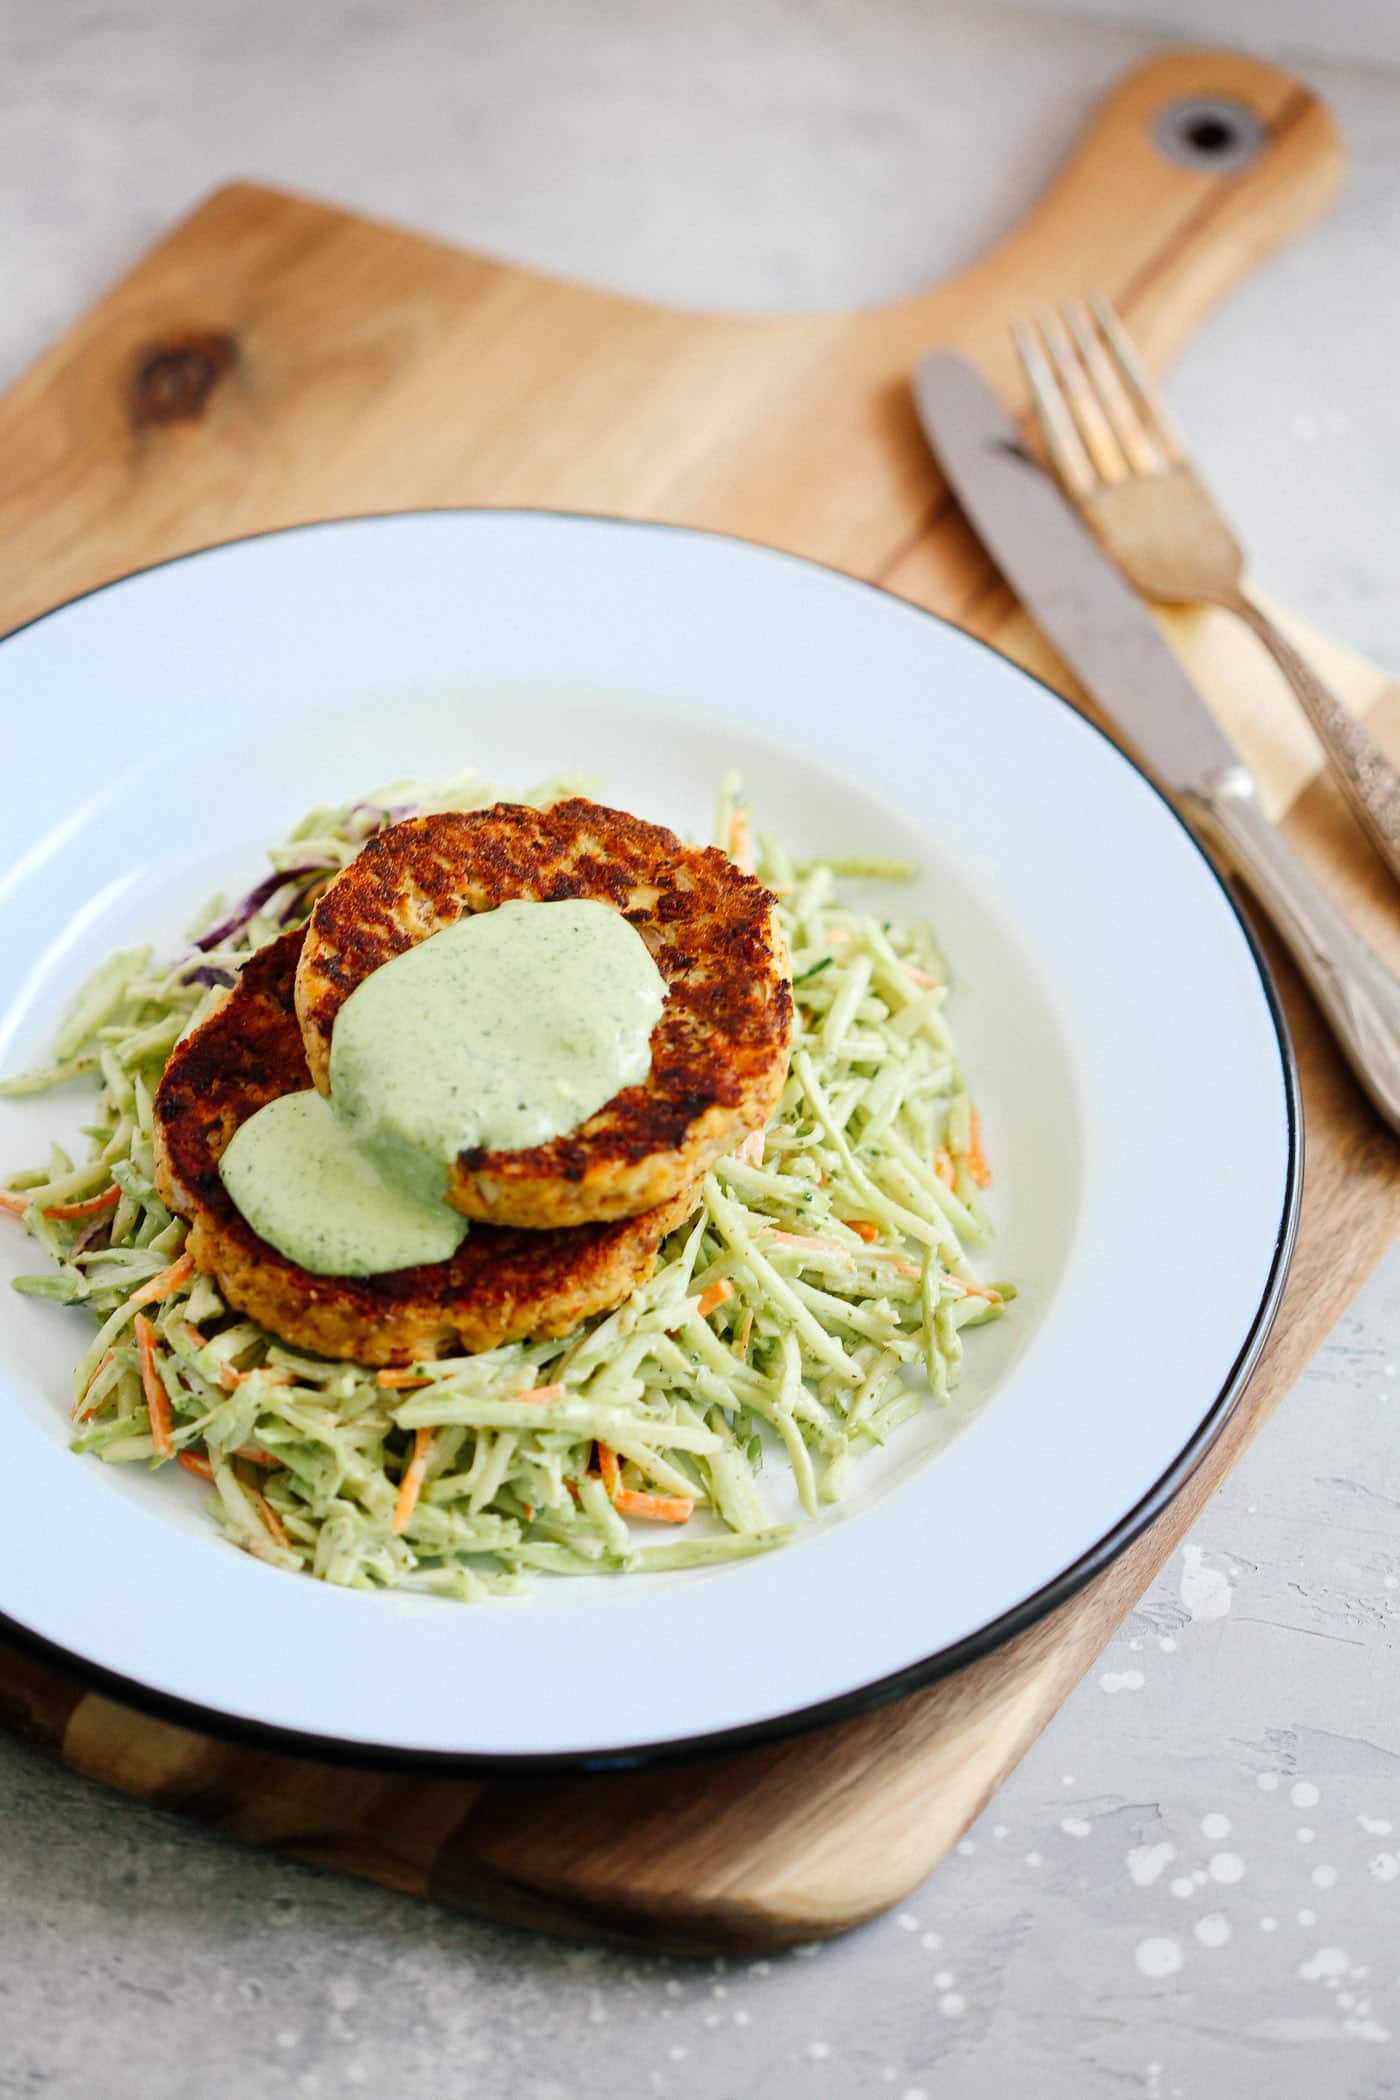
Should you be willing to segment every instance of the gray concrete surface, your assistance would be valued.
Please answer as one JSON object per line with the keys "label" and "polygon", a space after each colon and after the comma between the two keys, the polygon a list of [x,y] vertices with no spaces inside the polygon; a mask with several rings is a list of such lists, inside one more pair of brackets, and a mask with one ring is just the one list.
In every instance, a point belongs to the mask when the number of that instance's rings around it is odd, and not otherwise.
{"label": "gray concrete surface", "polygon": [[[243,1851],[106,1794],[0,1742],[0,2094],[69,2100],[322,2100],[363,2090],[410,2100],[789,2100],[891,2093],[895,2100],[1384,2100],[1400,2091],[1400,1267],[1392,1257],[1153,1591],[967,1840],[905,1910],[836,1945],[765,1963],[682,1965],[553,1946]],[[11,375],[176,212],[215,181],[240,172],[299,185],[488,248],[684,302],[797,307],[889,296],[954,266],[1007,223],[1142,35],[912,0],[721,0],[700,9],[624,0],[274,6],[267,0],[142,6],[17,3],[0,23],[0,374]],[[1172,397],[1277,589],[1359,647],[1400,662],[1395,562],[1400,426],[1392,364],[1400,310],[1400,75],[1306,66],[1343,115],[1357,165],[1347,201],[1236,297],[1181,362]]]}

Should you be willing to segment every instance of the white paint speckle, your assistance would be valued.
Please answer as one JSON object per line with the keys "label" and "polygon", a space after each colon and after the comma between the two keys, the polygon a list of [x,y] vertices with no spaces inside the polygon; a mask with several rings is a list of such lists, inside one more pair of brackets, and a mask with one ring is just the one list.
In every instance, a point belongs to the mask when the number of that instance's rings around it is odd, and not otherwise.
{"label": "white paint speckle", "polygon": [[1277,1919],[1269,1914],[1260,1917],[1259,1924],[1260,1931],[1271,1933],[1277,1930]]}
{"label": "white paint speckle", "polygon": [[1203,1834],[1207,1839],[1219,1841],[1229,1835],[1231,1827],[1230,1820],[1224,1813],[1212,1812],[1202,1818],[1200,1827]]}
{"label": "white paint speckle", "polygon": [[296,2047],[300,2040],[300,2034],[298,2030],[287,2029],[279,2031],[276,2036],[276,2043],[279,2048],[290,2050]]}
{"label": "white paint speckle", "polygon": [[1331,1946],[1320,1949],[1309,1959],[1300,1964],[1298,1973],[1305,1980],[1339,1979],[1347,1973],[1350,1961],[1347,1955],[1340,1947]]}
{"label": "white paint speckle", "polygon": [[1067,1774],[1062,1777],[1062,1784],[1066,1787],[1071,1787],[1075,1785],[1076,1781],[1074,1775]]}
{"label": "white paint speckle", "polygon": [[1295,1807],[1306,1808],[1316,1806],[1321,1798],[1318,1787],[1310,1781],[1297,1781],[1290,1790],[1290,1800]]}
{"label": "white paint speckle", "polygon": [[821,2040],[814,2040],[807,2045],[806,2053],[809,2059],[819,2061],[827,2059],[831,2053],[829,2044]]}
{"label": "white paint speckle", "polygon": [[1344,2026],[1347,2033],[1360,2039],[1378,2042],[1387,2042],[1390,2038],[1390,2031],[1373,2019],[1356,2019],[1345,2021]]}
{"label": "white paint speckle", "polygon": [[1303,1927],[1308,1928],[1317,1923],[1317,1913],[1311,1909],[1306,1907],[1299,1909],[1296,1915],[1298,1924]]}
{"label": "white paint speckle", "polygon": [[921,1936],[921,1944],[926,1951],[937,1952],[942,1946],[942,1939],[938,1933],[930,1931]]}
{"label": "white paint speckle", "polygon": [[1171,1893],[1176,1897],[1183,1899],[1191,1897],[1195,1892],[1195,1881],[1191,1875],[1174,1877],[1170,1885]]}
{"label": "white paint speckle", "polygon": [[906,2089],[901,2100],[930,2100],[926,2090],[922,2088],[911,2087]]}
{"label": "white paint speckle", "polygon": [[1143,1641],[1139,1638],[1133,1638],[1128,1643],[1130,1651],[1135,1652],[1141,1652],[1144,1645]]}
{"label": "white paint speckle", "polygon": [[914,1914],[906,1912],[899,1914],[896,1922],[900,1928],[908,1932],[916,1932],[919,1928],[919,1921]]}
{"label": "white paint speckle", "polygon": [[1315,1842],[1316,1832],[1314,1828],[1305,1825],[1298,1827],[1295,1834],[1298,1842],[1305,1845]]}
{"label": "white paint speckle", "polygon": [[1400,1854],[1383,1852],[1372,1857],[1368,1862],[1368,1869],[1374,1879],[1380,1882],[1389,1882],[1400,1876]]}
{"label": "white paint speckle", "polygon": [[1383,1817],[1374,1818],[1361,1814],[1357,1819],[1361,1829],[1369,1835],[1386,1836],[1391,1834],[1393,1827],[1391,1819]]}
{"label": "white paint speckle", "polygon": [[1334,1865],[1324,1864],[1314,1868],[1310,1877],[1313,1885],[1320,1889],[1330,1889],[1336,1885],[1338,1878],[1338,1870]]}
{"label": "white paint speckle", "polygon": [[966,1999],[959,1993],[949,1992],[942,1996],[939,2001],[940,2011],[946,2016],[952,2018],[960,2016],[966,2009]]}
{"label": "white paint speckle", "polygon": [[1179,1941],[1170,1937],[1150,1937],[1139,1942],[1135,1950],[1136,1965],[1141,1974],[1152,1979],[1163,1979],[1176,1973],[1182,1968],[1184,1957]]}
{"label": "white paint speckle", "polygon": [[1114,1694],[1124,1691],[1135,1691],[1144,1687],[1146,1681],[1144,1673],[1138,1669],[1129,1669],[1119,1672],[1108,1671],[1099,1678],[1100,1685],[1105,1693]]}
{"label": "white paint speckle", "polygon": [[1191,1619],[1199,1623],[1206,1623],[1224,1617],[1231,1608],[1232,1592],[1229,1580],[1222,1571],[1206,1567],[1203,1549],[1188,1543],[1183,1549],[1183,1569],[1180,1582],[1180,1597]]}
{"label": "white paint speckle", "polygon": [[1215,1948],[1223,1945],[1230,1939],[1230,1926],[1223,1914],[1217,1912],[1207,1914],[1196,1921],[1194,1929],[1197,1940],[1206,1947]]}
{"label": "white paint speckle", "polygon": [[1212,1856],[1208,1864],[1208,1872],[1211,1879],[1220,1884],[1234,1884],[1243,1879],[1246,1871],[1245,1864],[1238,1854],[1231,1852],[1221,1852]]}
{"label": "white paint speckle", "polygon": [[1145,1887],[1155,1883],[1176,1855],[1175,1848],[1169,1843],[1164,1842],[1154,1845],[1145,1845],[1131,1848],[1126,1856],[1127,1871],[1135,1885]]}
{"label": "white paint speckle", "polygon": [[749,2024],[750,2016],[747,2010],[741,2008],[735,2010],[732,2016],[734,2025],[739,2026],[745,2026]]}
{"label": "white paint speckle", "polygon": [[1280,1774],[1276,1771],[1263,1771],[1257,1775],[1256,1783],[1259,1789],[1266,1792],[1271,1792],[1277,1790],[1280,1784]]}
{"label": "white paint speckle", "polygon": [[1039,1867],[1042,1863],[1042,1855],[1037,1851],[1026,1852],[1025,1863],[1032,1868]]}
{"label": "white paint speckle", "polygon": [[1010,1833],[1010,1827],[1004,1824],[998,1824],[993,1827],[992,1834],[994,1839],[1001,1840],[1005,1839]]}
{"label": "white paint speckle", "polygon": [[958,1854],[965,1857],[974,1854],[977,1848],[975,1841],[969,1838],[961,1839],[956,1848]]}
{"label": "white paint speckle", "polygon": [[677,2062],[684,2060],[687,2052],[685,2045],[677,2043],[669,2046],[668,2053],[670,2060]]}
{"label": "white paint speckle", "polygon": [[1061,1819],[1060,1828],[1064,1834],[1077,1838],[1085,1838],[1091,1834],[1092,1824],[1084,1818],[1070,1816]]}
{"label": "white paint speckle", "polygon": [[956,1980],[954,1973],[944,1970],[935,1974],[933,1979],[934,1987],[941,1992],[952,1988]]}
{"label": "white paint speckle", "polygon": [[1159,1638],[1158,1645],[1160,1650],[1164,1653],[1175,1653],[1178,1644],[1174,1636],[1167,1635]]}

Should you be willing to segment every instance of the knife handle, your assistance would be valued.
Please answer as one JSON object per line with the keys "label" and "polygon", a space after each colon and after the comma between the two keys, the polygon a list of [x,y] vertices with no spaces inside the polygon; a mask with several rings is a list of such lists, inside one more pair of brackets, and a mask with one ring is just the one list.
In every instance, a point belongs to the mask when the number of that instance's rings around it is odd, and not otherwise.
{"label": "knife handle", "polygon": [[1267,912],[1303,976],[1363,1089],[1392,1129],[1400,1133],[1400,982],[1350,927],[1261,811],[1251,776],[1243,766],[1229,766],[1181,796],[1185,809],[1211,844],[1223,852]]}

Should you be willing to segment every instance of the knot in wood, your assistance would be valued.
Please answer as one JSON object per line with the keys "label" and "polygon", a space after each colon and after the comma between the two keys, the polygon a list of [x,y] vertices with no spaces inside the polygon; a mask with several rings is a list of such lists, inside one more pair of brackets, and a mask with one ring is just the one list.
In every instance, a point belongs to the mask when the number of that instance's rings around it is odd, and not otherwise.
{"label": "knot in wood", "polygon": [[237,360],[237,345],[233,336],[223,331],[192,330],[153,345],[139,355],[131,385],[128,404],[133,429],[199,419],[203,414],[215,388]]}

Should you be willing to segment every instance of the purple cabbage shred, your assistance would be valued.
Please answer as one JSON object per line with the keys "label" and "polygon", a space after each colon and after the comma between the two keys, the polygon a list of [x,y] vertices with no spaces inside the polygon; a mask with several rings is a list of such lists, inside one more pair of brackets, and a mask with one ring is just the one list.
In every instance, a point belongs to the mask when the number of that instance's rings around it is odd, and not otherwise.
{"label": "purple cabbage shred", "polygon": [[195,949],[206,952],[220,945],[241,930],[262,907],[284,887],[301,879],[327,872],[327,864],[319,862],[303,864],[272,874],[261,882],[244,897],[228,916],[194,942]]}

